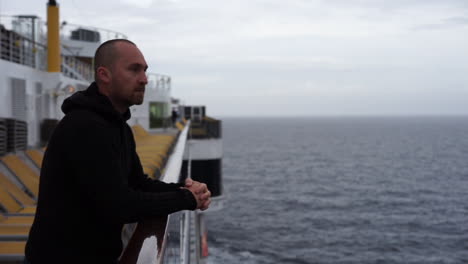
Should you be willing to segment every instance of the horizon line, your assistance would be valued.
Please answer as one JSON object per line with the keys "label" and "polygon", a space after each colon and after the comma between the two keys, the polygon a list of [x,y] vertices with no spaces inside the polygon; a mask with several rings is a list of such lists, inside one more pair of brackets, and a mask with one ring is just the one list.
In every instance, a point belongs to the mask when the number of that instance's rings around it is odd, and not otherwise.
{"label": "horizon line", "polygon": [[210,114],[206,116],[214,117],[215,116],[221,118],[455,118],[453,117],[460,118],[468,118],[468,113],[466,114],[373,114],[375,115],[367,114],[335,114],[313,115],[215,115]]}

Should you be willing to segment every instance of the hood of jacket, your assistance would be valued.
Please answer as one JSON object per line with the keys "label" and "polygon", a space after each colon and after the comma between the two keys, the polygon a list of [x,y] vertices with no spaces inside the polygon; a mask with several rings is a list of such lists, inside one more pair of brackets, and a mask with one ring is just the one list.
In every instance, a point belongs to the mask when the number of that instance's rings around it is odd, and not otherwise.
{"label": "hood of jacket", "polygon": [[113,122],[124,122],[128,120],[131,116],[129,108],[125,113],[122,114],[116,111],[108,97],[104,95],[99,92],[97,84],[94,81],[86,90],[77,92],[71,96],[64,100],[61,108],[63,112],[66,115],[71,112],[77,110],[87,110],[92,111],[102,116],[106,119]]}

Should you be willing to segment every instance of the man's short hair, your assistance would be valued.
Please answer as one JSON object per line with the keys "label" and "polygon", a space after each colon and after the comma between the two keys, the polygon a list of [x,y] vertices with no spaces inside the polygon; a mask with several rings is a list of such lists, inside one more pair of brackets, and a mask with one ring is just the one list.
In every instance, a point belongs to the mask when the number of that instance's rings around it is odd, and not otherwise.
{"label": "man's short hair", "polygon": [[94,60],[94,67],[95,81],[97,81],[97,69],[102,66],[108,68],[110,68],[113,64],[118,56],[117,49],[115,44],[119,42],[125,42],[136,46],[136,44],[126,39],[113,39],[105,42],[100,45],[97,49],[95,53]]}

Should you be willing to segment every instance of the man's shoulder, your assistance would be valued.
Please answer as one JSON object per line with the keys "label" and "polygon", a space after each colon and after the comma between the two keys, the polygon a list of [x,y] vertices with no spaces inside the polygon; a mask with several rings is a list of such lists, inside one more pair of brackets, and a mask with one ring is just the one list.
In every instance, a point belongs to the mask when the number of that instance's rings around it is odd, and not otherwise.
{"label": "man's shoulder", "polygon": [[96,126],[101,127],[105,127],[109,125],[109,122],[105,118],[94,112],[90,110],[84,109],[78,109],[66,114],[61,121],[65,127],[70,127],[68,126],[77,127],[94,127]]}
{"label": "man's shoulder", "polygon": [[96,141],[101,141],[112,140],[114,132],[113,127],[103,118],[94,112],[87,110],[83,110],[75,110],[66,114],[59,123],[55,129],[50,139],[50,144],[59,142],[59,144],[66,142],[67,145],[73,146],[79,148],[87,146],[87,145],[96,143]]}
{"label": "man's shoulder", "polygon": [[83,110],[75,110],[66,114],[64,118],[60,121],[54,132],[54,137],[63,138],[68,138],[97,137],[108,135],[112,134],[114,130],[113,126],[104,118],[93,112],[88,110]]}

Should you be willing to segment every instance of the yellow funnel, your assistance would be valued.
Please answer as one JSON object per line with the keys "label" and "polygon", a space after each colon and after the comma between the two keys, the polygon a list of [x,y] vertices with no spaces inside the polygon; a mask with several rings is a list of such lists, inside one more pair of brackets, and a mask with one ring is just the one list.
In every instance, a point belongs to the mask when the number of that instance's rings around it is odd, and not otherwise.
{"label": "yellow funnel", "polygon": [[49,0],[47,7],[47,51],[47,59],[48,57],[47,66],[47,72],[61,72],[61,53],[60,49],[59,26],[59,10],[57,2],[54,0]]}

